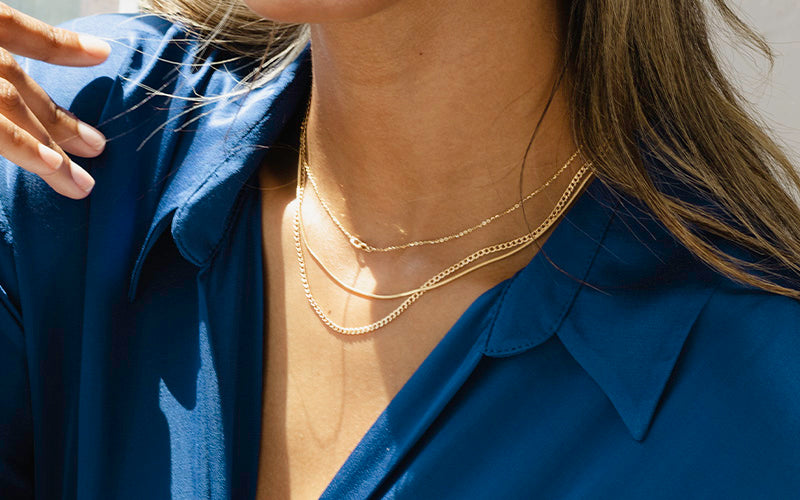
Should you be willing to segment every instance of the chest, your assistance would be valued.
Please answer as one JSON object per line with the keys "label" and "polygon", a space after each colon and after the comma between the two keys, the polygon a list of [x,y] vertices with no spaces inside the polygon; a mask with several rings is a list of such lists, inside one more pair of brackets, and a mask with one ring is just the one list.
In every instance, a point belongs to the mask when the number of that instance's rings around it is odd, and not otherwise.
{"label": "chest", "polygon": [[[300,277],[296,242],[293,232],[296,203],[292,190],[262,195],[262,208],[265,298],[264,385],[259,470],[259,498],[318,498],[378,417],[473,301],[503,275],[492,275],[429,292],[388,325],[366,335],[342,335],[326,327],[310,306]],[[379,301],[355,298],[332,284],[321,270],[309,264],[306,273],[310,289],[326,315],[348,326],[361,326],[380,319],[392,311],[403,300]]]}
{"label": "chest", "polygon": [[[434,316],[420,303],[422,311],[413,317],[426,325],[427,329],[414,327],[410,316],[401,317],[386,328],[365,336],[345,336],[327,329],[309,306],[298,272],[295,243],[292,236],[293,204],[290,197],[267,197],[263,206],[265,274],[265,320],[264,383],[261,444],[259,466],[259,498],[318,498],[372,424],[439,341],[460,312],[456,310]],[[378,313],[368,301],[354,301],[349,304],[340,303],[342,296],[325,287],[318,274],[314,273],[317,282],[312,285],[315,295],[329,314],[340,319],[333,311],[346,311],[349,321],[369,323]]]}

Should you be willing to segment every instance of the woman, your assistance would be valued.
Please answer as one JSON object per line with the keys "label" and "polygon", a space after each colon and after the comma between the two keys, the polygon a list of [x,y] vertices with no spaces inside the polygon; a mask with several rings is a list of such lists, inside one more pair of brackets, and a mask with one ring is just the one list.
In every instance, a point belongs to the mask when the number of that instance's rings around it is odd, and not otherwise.
{"label": "woman", "polygon": [[[153,0],[149,8],[162,16],[104,16],[76,21],[69,28],[109,40],[110,56],[99,40],[50,30],[5,9],[2,44],[10,51],[54,62],[97,67],[70,69],[4,58],[3,164],[0,339],[0,487],[5,497],[80,498],[792,498],[800,489],[800,287],[800,213],[790,194],[800,181],[781,150],[750,119],[713,58],[701,2],[506,0],[495,2],[396,0],[249,0],[248,8],[214,0]],[[715,10],[750,43],[767,52],[766,46],[718,0]],[[49,104],[47,94],[75,116]]]}

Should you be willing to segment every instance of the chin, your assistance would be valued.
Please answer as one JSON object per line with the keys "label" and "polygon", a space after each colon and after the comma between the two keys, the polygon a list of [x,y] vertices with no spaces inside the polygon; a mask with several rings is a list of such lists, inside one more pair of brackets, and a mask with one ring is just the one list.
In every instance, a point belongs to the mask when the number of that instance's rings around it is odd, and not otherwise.
{"label": "chin", "polygon": [[280,22],[295,23],[310,23],[319,24],[323,23],[355,21],[366,18],[402,1],[403,0],[244,0],[245,4],[254,12],[268,19]]}

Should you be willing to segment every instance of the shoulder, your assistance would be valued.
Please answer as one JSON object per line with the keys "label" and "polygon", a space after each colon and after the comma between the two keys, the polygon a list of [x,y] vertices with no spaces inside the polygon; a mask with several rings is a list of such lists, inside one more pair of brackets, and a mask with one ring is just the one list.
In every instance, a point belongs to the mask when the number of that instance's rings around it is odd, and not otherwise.
{"label": "shoulder", "polygon": [[[646,245],[655,265],[646,266],[652,273],[641,273],[655,293],[649,295],[657,306],[649,311],[657,321],[667,323],[691,310],[686,323],[688,330],[678,335],[686,340],[678,360],[679,374],[696,384],[708,404],[719,403],[719,407],[729,413],[763,415],[762,423],[771,423],[777,433],[792,432],[794,437],[790,442],[800,450],[800,300],[770,292],[737,281],[712,268],[689,251],[651,215],[652,224],[648,225],[645,217],[633,217],[627,208],[609,230],[610,238],[627,239],[630,244],[625,247]],[[771,261],[751,250],[719,238],[709,237],[715,247],[743,262],[764,264]],[[792,288],[798,287],[798,280],[791,270],[774,266],[779,284]],[[649,236],[661,234],[665,243],[647,245]],[[631,230],[637,235],[631,243]]]}
{"label": "shoulder", "polygon": [[[29,283],[49,272],[66,278],[62,270],[68,268],[78,283],[91,265],[105,273],[113,266],[122,273],[140,269],[141,258],[168,227],[185,258],[199,265],[212,255],[224,234],[239,195],[258,165],[259,152],[274,142],[308,96],[310,65],[307,48],[299,47],[295,57],[272,80],[253,88],[244,88],[239,82],[256,68],[258,61],[237,59],[188,35],[181,27],[154,16],[109,15],[76,20],[64,26],[107,39],[112,44],[112,55],[104,64],[91,68],[64,68],[22,59],[25,69],[57,103],[100,130],[109,139],[102,155],[92,159],[74,159],[94,176],[97,184],[89,197],[76,201],[59,196],[37,177],[0,158],[0,210],[9,224],[0,224],[0,230],[12,241],[19,281]],[[37,299],[43,294],[32,291]]]}
{"label": "shoulder", "polygon": [[794,299],[746,288],[736,284],[724,283],[715,290],[698,317],[687,338],[663,403],[659,428],[669,436],[670,447],[685,450],[687,463],[709,461],[712,469],[724,474],[726,487],[742,492],[756,489],[766,498],[782,498],[795,486],[800,475],[800,303]]}
{"label": "shoulder", "polygon": [[[678,400],[685,403],[680,419],[690,414],[715,422],[719,431],[738,432],[735,423],[746,417],[763,436],[793,435],[782,442],[800,449],[800,301],[740,284],[712,269],[687,249],[643,206],[625,197],[607,195],[590,206],[592,214],[604,210],[613,214],[598,245],[587,280],[591,287],[584,287],[574,302],[569,327],[560,332],[561,338],[584,357],[618,378],[606,383],[616,387],[621,377],[629,377],[628,387],[642,387],[642,374],[650,374],[652,380],[671,381],[678,393],[692,395]],[[739,248],[723,247],[739,259],[759,263],[759,257]],[[621,359],[636,369],[633,375],[621,375]],[[614,206],[609,199],[620,202]]]}
{"label": "shoulder", "polygon": [[750,287],[723,280],[721,284],[716,288],[697,319],[692,332],[698,344],[712,346],[716,352],[714,358],[709,360],[710,364],[718,364],[720,370],[725,370],[737,378],[745,374],[749,377],[767,378],[776,383],[784,383],[793,385],[798,396],[794,398],[794,403],[800,416],[800,301],[795,299],[754,289]]}
{"label": "shoulder", "polygon": [[[56,103],[76,113],[86,115],[86,121],[98,114],[104,103],[104,98],[111,90],[114,82],[120,82],[141,72],[167,72],[167,60],[154,59],[148,64],[147,59],[165,51],[167,45],[181,39],[185,41],[187,37],[179,27],[163,19],[153,15],[142,16],[138,15],[110,14],[76,19],[63,24],[64,28],[96,36],[108,42],[113,49],[105,63],[91,67],[68,67],[56,66],[26,58],[19,58],[20,64],[29,75],[46,90]],[[180,62],[175,57],[171,62]],[[158,60],[162,64],[152,64]]]}
{"label": "shoulder", "polygon": [[[103,64],[88,68],[61,67],[21,58],[23,69],[60,105],[103,132],[108,139],[106,150],[97,159],[74,158],[98,181],[93,192],[85,200],[70,200],[55,193],[40,179],[0,157],[0,232],[15,261],[18,282],[33,283],[49,273],[65,282],[79,283],[93,252],[117,257],[120,268],[129,268],[153,223],[163,227],[180,200],[192,194],[218,164],[213,156],[220,154],[226,134],[232,127],[253,128],[264,114],[257,104],[249,113],[242,112],[237,101],[203,97],[224,95],[237,87],[240,75],[253,61],[231,62],[227,54],[211,49],[205,50],[179,26],[152,15],[103,15],[70,21],[64,27],[103,38],[112,45],[112,54]],[[45,284],[54,290],[60,285],[54,280]],[[23,291],[9,290],[9,296],[24,295]],[[232,142],[236,147],[245,148],[245,142]],[[30,290],[36,298],[45,294]]]}
{"label": "shoulder", "polygon": [[[793,404],[796,415],[800,415],[800,300],[760,289],[752,285],[741,283],[727,276],[718,275],[713,291],[694,324],[692,334],[697,346],[705,346],[714,350],[713,358],[709,358],[708,366],[730,373],[731,381],[760,380],[764,382],[769,380],[772,385],[784,385],[787,389],[791,386],[798,396],[781,402],[785,405]],[[765,264],[773,261],[726,241],[716,245],[734,257],[744,262]],[[799,279],[790,269],[773,265],[773,280],[789,289],[797,289]],[[798,436],[800,436],[800,420],[798,420]]]}
{"label": "shoulder", "polygon": [[[65,23],[63,27],[96,36],[108,41],[113,49],[105,63],[92,67],[63,67],[25,58],[17,58],[25,72],[46,91],[53,101],[104,132],[110,145],[114,143],[113,136],[131,125],[129,120],[119,120],[119,127],[110,118],[121,114],[136,101],[146,98],[145,91],[130,91],[137,83],[154,79],[162,79],[180,59],[177,54],[182,52],[172,50],[176,57],[163,57],[177,41],[186,37],[178,27],[156,16],[117,15],[88,16]],[[74,234],[74,228],[85,225],[89,200],[74,201],[60,196],[54,192],[38,177],[21,169],[6,159],[0,158],[0,230],[7,245],[15,247],[29,237],[34,240],[60,242],[64,234]],[[106,153],[96,159],[74,158],[77,162],[95,174],[96,167],[105,163]],[[152,110],[142,110],[142,114],[152,115]]]}
{"label": "shoulder", "polygon": [[[652,214],[623,199],[616,209],[596,257],[595,283],[602,277],[609,286],[586,295],[593,298],[592,317],[583,323],[582,337],[561,335],[573,346],[590,345],[577,353],[590,362],[605,356],[604,372],[589,363],[583,364],[601,375],[595,378],[612,389],[623,388],[629,399],[620,398],[619,392],[607,391],[624,414],[649,415],[651,410],[657,414],[652,431],[654,445],[662,442],[672,450],[684,450],[686,463],[714,456],[715,465],[741,476],[731,478],[732,484],[748,484],[750,476],[760,474],[769,491],[778,492],[788,484],[795,484],[800,470],[800,301],[737,282],[713,270],[679,243]],[[751,252],[716,242],[719,247],[748,262],[764,262]],[[584,333],[599,325],[606,334]],[[625,373],[625,363],[636,369]],[[598,337],[597,341],[586,340],[591,334]],[[642,401],[655,405],[643,408]],[[640,395],[660,395],[648,399]]]}
{"label": "shoulder", "polygon": [[[178,71],[189,64],[193,55],[192,42],[180,27],[154,15],[133,15],[111,14],[81,18],[62,24],[64,28],[93,35],[109,42],[112,49],[106,61],[94,67],[70,67],[58,66],[27,58],[18,58],[21,67],[58,105],[68,110],[82,120],[100,129],[108,139],[108,150],[118,143],[125,148],[154,131],[170,106],[166,97],[155,98],[154,90],[176,95],[174,91],[183,79]],[[42,207],[46,210],[75,204],[56,195],[37,177],[0,158],[0,171],[6,172],[0,181],[0,200],[8,218],[14,220],[15,214],[9,212],[25,205],[25,199],[35,199],[30,208]],[[74,158],[76,162],[90,170],[107,162],[108,154],[94,159]],[[172,82],[172,87],[165,85],[167,81]]]}
{"label": "shoulder", "polygon": [[763,445],[766,439],[773,452],[769,456],[790,459],[795,472],[800,472],[800,301],[724,281],[713,293],[698,317],[688,337],[681,363],[682,380],[697,387],[696,410],[705,409],[705,419],[716,419],[717,426],[724,427],[744,440]]}

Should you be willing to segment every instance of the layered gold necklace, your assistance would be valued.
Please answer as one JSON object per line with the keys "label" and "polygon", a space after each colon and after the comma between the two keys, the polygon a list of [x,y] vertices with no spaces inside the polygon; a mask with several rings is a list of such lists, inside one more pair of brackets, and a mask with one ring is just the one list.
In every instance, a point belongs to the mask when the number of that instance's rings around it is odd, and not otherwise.
{"label": "layered gold necklace", "polygon": [[[518,209],[526,202],[545,189],[572,163],[579,153],[575,153],[548,181],[511,207],[483,220],[478,224],[446,236],[381,247],[377,247],[366,243],[346,229],[339,221],[321,196],[307,160],[306,133],[307,121],[303,121],[301,132],[296,193],[297,201],[293,224],[293,233],[301,283],[310,306],[322,323],[335,332],[346,335],[360,335],[372,332],[387,325],[403,313],[426,292],[450,283],[479,269],[510,257],[528,247],[550,228],[566,210],[592,176],[590,163],[586,163],[580,167],[547,217],[533,230],[515,238],[479,249],[430,278],[417,288],[399,293],[384,295],[361,291],[346,284],[327,268],[320,257],[313,250],[306,239],[302,217],[302,209],[306,183],[311,184],[325,212],[354,248],[364,252],[387,252],[420,246],[444,243],[467,235]],[[339,286],[350,293],[365,298],[384,300],[406,298],[403,302],[383,318],[367,325],[356,327],[347,327],[339,325],[328,316],[313,295],[308,278],[303,247],[326,274]]]}

